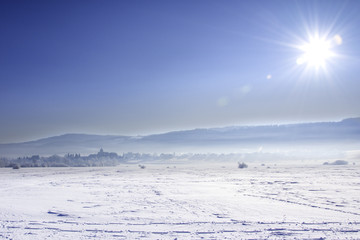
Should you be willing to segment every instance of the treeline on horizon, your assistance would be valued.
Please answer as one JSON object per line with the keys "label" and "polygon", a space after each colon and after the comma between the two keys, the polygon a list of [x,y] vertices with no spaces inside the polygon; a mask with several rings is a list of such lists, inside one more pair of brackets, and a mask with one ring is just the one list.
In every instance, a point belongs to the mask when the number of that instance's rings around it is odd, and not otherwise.
{"label": "treeline on horizon", "polygon": [[213,161],[224,160],[230,160],[237,161],[243,157],[243,154],[235,153],[222,154],[208,153],[204,154],[198,153],[188,153],[184,154],[166,153],[157,154],[141,153],[136,153],[130,152],[119,155],[113,152],[106,152],[102,149],[96,154],[91,154],[86,156],[82,156],[79,154],[67,154],[63,156],[55,155],[47,157],[42,157],[38,155],[34,155],[30,157],[21,157],[13,159],[4,158],[0,158],[0,167],[2,168],[6,167],[10,168],[43,167],[91,167],[114,166],[124,163],[135,163],[149,161],[156,161],[160,162],[167,161],[196,161],[209,160]]}

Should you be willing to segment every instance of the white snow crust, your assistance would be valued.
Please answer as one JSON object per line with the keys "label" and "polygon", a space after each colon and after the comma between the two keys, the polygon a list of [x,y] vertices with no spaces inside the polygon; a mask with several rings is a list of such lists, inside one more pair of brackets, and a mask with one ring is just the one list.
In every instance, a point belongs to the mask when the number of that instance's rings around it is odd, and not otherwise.
{"label": "white snow crust", "polygon": [[136,165],[122,165],[112,168],[31,168],[15,170],[6,168],[0,169],[0,239],[195,239],[356,239],[360,239],[360,166],[300,166],[250,165],[245,169],[238,169],[235,164],[191,165],[168,165],[160,164],[146,165],[146,169],[141,169]]}

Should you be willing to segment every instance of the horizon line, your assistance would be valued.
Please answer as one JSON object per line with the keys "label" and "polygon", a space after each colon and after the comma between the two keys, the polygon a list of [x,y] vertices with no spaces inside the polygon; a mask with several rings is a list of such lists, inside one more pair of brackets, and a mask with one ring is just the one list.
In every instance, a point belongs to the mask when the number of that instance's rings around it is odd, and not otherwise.
{"label": "horizon line", "polygon": [[102,136],[125,137],[134,137],[132,138],[140,137],[144,137],[154,135],[160,135],[175,132],[179,132],[199,130],[214,129],[234,128],[237,127],[250,127],[273,126],[280,126],[301,124],[324,123],[332,123],[341,122],[345,120],[356,119],[360,119],[360,116],[354,117],[343,118],[339,120],[327,121],[290,121],[286,123],[285,122],[281,123],[271,123],[265,124],[267,123],[252,124],[226,125],[222,126],[204,127],[198,127],[185,129],[173,130],[167,130],[154,133],[130,135],[115,134],[87,133],[71,132],[56,134],[52,135],[29,140],[22,141],[16,142],[0,142],[0,145],[17,144],[27,143],[39,141],[45,139],[53,138],[58,137],[69,135],[79,135],[98,136]]}

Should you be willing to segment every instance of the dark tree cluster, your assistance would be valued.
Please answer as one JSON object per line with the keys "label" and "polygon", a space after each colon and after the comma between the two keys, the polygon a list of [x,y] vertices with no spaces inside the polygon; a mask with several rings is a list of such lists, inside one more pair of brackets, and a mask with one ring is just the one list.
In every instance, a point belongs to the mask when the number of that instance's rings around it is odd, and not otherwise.
{"label": "dark tree cluster", "polygon": [[10,167],[15,169],[29,167],[85,167],[108,166],[115,166],[119,164],[124,161],[123,157],[115,153],[104,152],[102,148],[97,154],[91,154],[87,156],[82,156],[79,154],[67,154],[64,156],[53,155],[48,157],[41,157],[38,155],[34,155],[30,157],[20,157],[16,159],[12,159],[0,158],[0,167]]}
{"label": "dark tree cluster", "polygon": [[[0,167],[10,167],[16,169],[22,167],[22,168],[29,167],[90,167],[115,166],[124,163],[132,163],[137,164],[143,162],[173,162],[171,163],[187,161],[185,162],[214,161],[236,161],[245,157],[244,155],[237,153],[222,154],[208,153],[204,154],[196,153],[184,153],[180,154],[170,153],[153,154],[145,153],[136,153],[130,152],[119,155],[113,152],[105,152],[102,148],[98,153],[85,156],[78,154],[71,154],[69,153],[63,156],[55,155],[44,157],[38,155],[34,155],[30,157],[21,157],[14,159],[0,158]],[[247,158],[251,159],[251,155],[246,155]]]}

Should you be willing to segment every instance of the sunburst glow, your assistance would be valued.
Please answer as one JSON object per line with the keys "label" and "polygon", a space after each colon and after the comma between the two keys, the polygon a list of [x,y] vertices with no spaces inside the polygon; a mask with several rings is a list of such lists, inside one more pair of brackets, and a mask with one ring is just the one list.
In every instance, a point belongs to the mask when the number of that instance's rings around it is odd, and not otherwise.
{"label": "sunburst glow", "polygon": [[331,50],[332,46],[331,41],[324,38],[314,37],[312,37],[307,43],[299,47],[300,50],[303,51],[303,55],[298,58],[296,63],[300,65],[305,63],[309,65],[310,66],[318,68],[319,67],[325,67],[326,63],[334,54]]}
{"label": "sunburst glow", "polygon": [[331,38],[321,37],[317,34],[313,36],[310,36],[308,41],[303,43],[303,44],[296,47],[302,51],[302,55],[297,58],[296,63],[299,65],[306,64],[308,68],[314,68],[318,69],[320,67],[325,69],[327,64],[330,60],[336,56],[336,54],[332,49],[337,46],[342,44],[342,38],[338,34]]}

